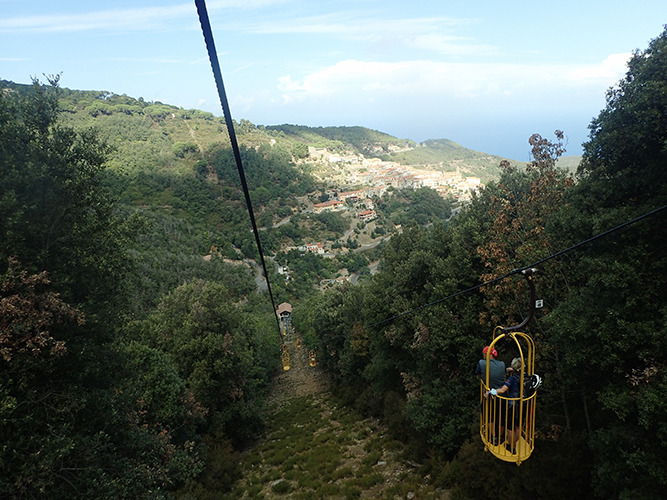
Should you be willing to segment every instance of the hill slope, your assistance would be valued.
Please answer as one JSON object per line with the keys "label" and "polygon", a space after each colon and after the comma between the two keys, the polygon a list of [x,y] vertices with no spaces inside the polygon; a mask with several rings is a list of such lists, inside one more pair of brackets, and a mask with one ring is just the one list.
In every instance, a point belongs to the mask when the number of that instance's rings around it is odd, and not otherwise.
{"label": "hill slope", "polygon": [[[382,159],[397,162],[402,164],[417,165],[440,171],[458,171],[465,176],[480,177],[484,183],[498,178],[500,174],[499,165],[503,158],[496,155],[492,155],[469,149],[447,139],[430,139],[419,144],[414,148],[398,152],[391,152],[383,156]],[[512,160],[513,164],[518,163]]]}
{"label": "hill slope", "polygon": [[[505,158],[466,148],[448,139],[430,139],[419,144],[409,139],[400,139],[381,132],[361,127],[311,127],[287,125],[267,126],[265,130],[281,132],[286,138],[303,142],[309,146],[326,149],[336,153],[344,153],[366,157],[376,157],[384,161],[393,162],[402,165],[447,172],[458,172],[468,177],[479,177],[486,183],[499,177],[500,173],[499,164]],[[513,165],[519,162],[509,160]]]}
{"label": "hill slope", "polygon": [[245,452],[239,462],[242,477],[223,498],[272,498],[284,496],[291,498],[449,498],[449,492],[430,485],[426,473],[412,460],[404,445],[376,418],[366,418],[336,401],[324,374],[319,367],[309,367],[306,348],[296,348],[293,342],[287,342],[291,358],[291,368],[274,379],[274,390],[269,402],[266,433],[263,439]]}
{"label": "hill slope", "polygon": [[[155,169],[156,163],[170,169],[191,168],[194,161],[188,161],[188,153],[206,151],[215,145],[230,145],[224,118],[198,110],[187,110],[159,102],[150,102],[106,91],[84,91],[62,88],[60,104],[69,123],[76,127],[95,127],[113,144],[118,147],[114,164],[137,170]],[[463,175],[480,177],[484,183],[499,177],[498,165],[503,158],[488,153],[471,150],[446,139],[432,139],[418,144],[408,139],[400,139],[385,133],[363,127],[310,127],[298,125],[256,125],[247,120],[242,119],[234,125],[240,145],[256,148],[263,144],[277,145],[307,163],[318,163],[308,158],[307,147],[324,148],[333,153],[343,153],[367,158],[374,157],[404,165],[425,167],[443,171],[460,171]],[[24,89],[30,86],[1,80],[0,87],[15,90]]]}

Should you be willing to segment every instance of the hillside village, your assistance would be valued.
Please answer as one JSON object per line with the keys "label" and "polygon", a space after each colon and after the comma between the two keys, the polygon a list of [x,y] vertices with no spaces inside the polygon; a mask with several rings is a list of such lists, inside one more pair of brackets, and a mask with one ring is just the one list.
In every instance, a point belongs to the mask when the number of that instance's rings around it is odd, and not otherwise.
{"label": "hillside village", "polygon": [[[423,169],[394,162],[383,161],[377,158],[368,158],[352,154],[343,156],[330,153],[324,148],[308,147],[310,160],[315,160],[328,166],[319,176],[321,181],[326,182],[331,186],[346,190],[343,194],[332,188],[327,193],[332,199],[342,202],[351,197],[363,197],[382,196],[389,186],[399,189],[429,187],[435,190],[444,198],[451,197],[460,202],[469,201],[473,192],[484,187],[479,177],[465,177],[459,170],[452,172],[445,172],[429,169]],[[356,186],[362,186],[364,188],[346,191]],[[338,206],[332,203],[332,207]]]}
{"label": "hillside village", "polygon": [[[449,199],[460,205],[470,201],[473,193],[479,191],[484,186],[479,178],[463,176],[459,171],[445,172],[415,167],[354,154],[339,155],[322,148],[309,147],[308,163],[314,166],[314,175],[328,187],[321,196],[325,201],[318,201],[312,193],[309,197],[310,201],[303,209],[302,214],[317,216],[324,213],[335,212],[348,222],[350,228],[338,240],[309,241],[297,246],[285,246],[280,249],[285,252],[296,250],[302,253],[312,253],[330,259],[337,255],[365,250],[375,247],[394,233],[401,231],[401,224],[385,226],[386,222],[376,210],[375,204],[378,199],[393,195],[394,191],[427,187],[432,189],[444,199]],[[336,278],[322,281],[320,287],[356,279],[343,268]],[[286,266],[276,265],[276,270],[287,280],[291,279],[293,271]],[[347,247],[346,243],[351,237],[359,245],[355,248]],[[371,274],[376,273],[376,265],[370,265]],[[377,229],[384,226],[387,231]]]}

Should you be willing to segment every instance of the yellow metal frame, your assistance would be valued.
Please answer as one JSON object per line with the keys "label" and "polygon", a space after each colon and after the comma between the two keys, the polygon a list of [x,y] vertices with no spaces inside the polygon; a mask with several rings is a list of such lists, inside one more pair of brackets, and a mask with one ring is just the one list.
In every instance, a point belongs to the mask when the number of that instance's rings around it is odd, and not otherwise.
{"label": "yellow metal frame", "polygon": [[[535,347],[532,338],[523,332],[510,332],[497,334],[503,327],[495,327],[494,332],[494,338],[486,354],[486,372],[480,384],[480,434],[486,450],[493,454],[496,458],[509,462],[515,462],[518,466],[523,461],[529,458],[534,449],[536,392],[529,396],[524,395],[524,375],[535,373],[534,366]],[[522,362],[522,372],[520,376],[520,394],[518,398],[511,398],[500,395],[484,397],[490,389],[489,380],[489,362],[492,350],[499,341],[507,338],[513,339]],[[501,422],[513,422],[518,418],[519,426],[519,437],[514,452],[506,448],[507,430],[502,427]]]}
{"label": "yellow metal frame", "polygon": [[283,367],[283,370],[286,371],[290,370],[290,359],[289,354],[286,349],[281,354],[281,359]]}

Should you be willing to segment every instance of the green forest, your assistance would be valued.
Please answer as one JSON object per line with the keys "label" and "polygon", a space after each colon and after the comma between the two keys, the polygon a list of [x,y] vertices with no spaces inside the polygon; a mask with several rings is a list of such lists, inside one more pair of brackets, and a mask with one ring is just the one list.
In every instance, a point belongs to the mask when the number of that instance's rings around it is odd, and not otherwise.
{"label": "green forest", "polygon": [[[593,121],[576,174],[557,162],[565,153],[563,132],[528,138],[533,160],[524,166],[485,154],[479,166],[493,158],[492,180],[465,205],[442,198],[429,188],[394,190],[372,200],[378,215],[372,226],[335,213],[313,214],[308,208],[328,198],[328,187],[315,178],[307,147],[380,154],[395,161],[436,164],[460,146],[443,139],[403,153],[415,144],[360,127],[260,126],[244,120],[234,124],[276,304],[257,284],[256,267],[260,261],[224,119],[206,113],[111,93],[60,88],[58,74],[29,85],[0,81],[0,491],[3,498],[217,498],[234,491],[244,473],[240,458],[266,435],[268,415],[276,411],[314,433],[303,415],[320,415],[305,405],[293,413],[270,406],[268,395],[283,366],[274,306],[283,301],[293,305],[292,325],[303,344],[317,353],[318,367],[330,382],[336,403],[329,408],[350,423],[371,417],[380,421],[414,464],[419,480],[456,499],[501,495],[517,498],[660,498],[667,486],[667,366],[666,242],[667,160],[667,29],[629,60],[627,75],[606,93],[606,105]],[[481,288],[474,287],[536,263],[535,288],[544,303],[526,329],[536,344],[536,370],[544,381],[537,393],[536,451],[519,467],[485,454],[479,435],[479,382],[473,371],[496,326],[517,324],[527,315],[527,282],[515,275]],[[344,492],[331,480],[328,489],[292,491],[290,498],[360,498],[363,478]],[[323,241],[335,252],[327,257],[298,251],[300,244]],[[360,275],[357,282],[322,287],[345,273]],[[499,344],[499,358],[509,365],[511,350]],[[272,490],[277,497],[290,495],[287,483]],[[290,280],[277,272],[277,265],[290,267]],[[373,234],[374,244],[363,247],[365,231]],[[368,482],[381,481],[369,468]]]}

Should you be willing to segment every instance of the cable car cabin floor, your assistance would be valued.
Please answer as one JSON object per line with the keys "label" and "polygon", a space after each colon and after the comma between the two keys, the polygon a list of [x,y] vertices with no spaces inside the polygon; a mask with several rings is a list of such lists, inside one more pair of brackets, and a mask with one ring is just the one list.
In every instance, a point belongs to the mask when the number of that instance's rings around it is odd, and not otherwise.
{"label": "cable car cabin floor", "polygon": [[513,453],[508,448],[509,444],[503,440],[496,445],[491,442],[487,443],[488,451],[494,455],[495,457],[508,462],[517,462],[517,457],[521,463],[530,457],[529,445],[522,436],[516,444],[516,450],[518,453]]}

